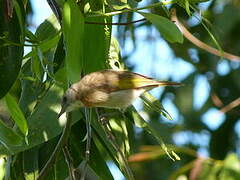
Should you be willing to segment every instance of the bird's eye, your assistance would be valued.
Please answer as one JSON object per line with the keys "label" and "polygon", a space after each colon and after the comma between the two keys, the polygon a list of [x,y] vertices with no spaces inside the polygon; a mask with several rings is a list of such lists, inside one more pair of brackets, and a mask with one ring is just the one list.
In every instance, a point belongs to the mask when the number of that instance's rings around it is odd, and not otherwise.
{"label": "bird's eye", "polygon": [[67,101],[67,97],[65,95],[62,100],[62,104],[63,102],[65,104]]}

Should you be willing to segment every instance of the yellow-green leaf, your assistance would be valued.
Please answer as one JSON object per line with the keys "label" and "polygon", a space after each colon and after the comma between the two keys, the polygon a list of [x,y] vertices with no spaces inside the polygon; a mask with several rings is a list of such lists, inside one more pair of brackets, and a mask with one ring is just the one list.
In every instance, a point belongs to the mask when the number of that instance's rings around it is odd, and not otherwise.
{"label": "yellow-green leaf", "polygon": [[19,128],[22,133],[26,136],[27,136],[28,132],[28,127],[27,122],[22,112],[14,98],[8,93],[7,95],[6,93],[5,99],[7,106],[12,118]]}
{"label": "yellow-green leaf", "polygon": [[66,53],[66,64],[68,80],[72,83],[73,83],[79,80],[82,69],[83,59],[83,54],[84,22],[84,18],[78,6],[75,1],[71,0],[69,0],[65,2],[63,9],[63,31],[65,43]]}
{"label": "yellow-green leaf", "polygon": [[140,12],[141,16],[142,15],[155,26],[163,37],[163,38],[172,43],[178,42],[179,43],[183,43],[183,36],[179,29],[177,27],[173,22],[166,18],[155,14],[147,13]]}

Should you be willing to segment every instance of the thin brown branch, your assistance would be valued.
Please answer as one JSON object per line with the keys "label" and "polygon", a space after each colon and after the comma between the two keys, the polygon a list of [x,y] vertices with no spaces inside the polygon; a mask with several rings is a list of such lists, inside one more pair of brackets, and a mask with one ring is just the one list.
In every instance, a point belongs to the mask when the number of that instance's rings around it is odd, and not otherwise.
{"label": "thin brown branch", "polygon": [[201,41],[191,34],[187,29],[178,19],[176,13],[176,9],[174,8],[172,9],[171,10],[171,19],[178,27],[183,34],[186,39],[187,39],[198,47],[208,52],[217,56],[222,57],[226,59],[228,59],[232,61],[240,61],[240,57],[223,51],[219,51],[218,49],[212,47]]}
{"label": "thin brown branch", "polygon": [[214,105],[218,107],[222,107],[223,106],[223,102],[221,100],[217,95],[218,94],[214,93],[211,95],[211,98],[213,102]]}
{"label": "thin brown branch", "polygon": [[85,24],[89,24],[102,25],[122,25],[126,26],[132,24],[144,21],[146,21],[146,18],[144,18],[134,21],[122,23],[107,23],[97,22],[93,22],[85,21]]}
{"label": "thin brown branch", "polygon": [[192,169],[190,172],[189,177],[190,180],[197,180],[201,173],[203,166],[203,164],[206,159],[207,158],[202,157],[198,157],[194,162]]}
{"label": "thin brown branch", "polygon": [[240,97],[238,98],[227,105],[220,109],[221,112],[224,113],[225,113],[240,105]]}

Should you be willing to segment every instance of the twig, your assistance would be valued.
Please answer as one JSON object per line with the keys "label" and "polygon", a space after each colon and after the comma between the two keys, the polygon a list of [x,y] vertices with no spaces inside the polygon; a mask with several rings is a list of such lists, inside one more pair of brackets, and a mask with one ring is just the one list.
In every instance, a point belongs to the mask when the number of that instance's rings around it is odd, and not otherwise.
{"label": "twig", "polygon": [[65,160],[68,166],[69,172],[70,180],[76,180],[75,174],[74,170],[75,171],[73,166],[73,162],[72,158],[70,154],[67,146],[64,146],[63,149],[62,148],[64,154]]}
{"label": "twig", "polygon": [[68,138],[71,128],[71,122],[72,116],[71,118],[71,113],[67,113],[67,120],[62,134],[59,141],[58,142],[58,143],[54,150],[49,159],[41,171],[37,179],[38,180],[43,180],[45,175],[46,175],[53,165],[55,163],[56,159],[62,148],[65,144]]}
{"label": "twig", "polygon": [[219,51],[218,49],[212,47],[201,41],[191,34],[187,29],[178,19],[176,14],[176,10],[177,9],[173,8],[171,10],[171,19],[178,27],[183,34],[186,39],[187,39],[198,47],[208,52],[217,56],[222,57],[228,59],[232,61],[240,61],[240,57],[223,51]]}
{"label": "twig", "polygon": [[212,100],[214,105],[218,107],[222,107],[223,106],[223,102],[221,100],[217,95],[218,94],[214,93],[211,95]]}
{"label": "twig", "polygon": [[81,176],[81,180],[84,180],[86,175],[87,169],[87,165],[90,159],[90,154],[91,140],[92,136],[91,129],[91,119],[92,109],[85,108],[86,123],[87,135],[86,144],[85,159],[85,163],[83,167],[83,172]]}
{"label": "twig", "polygon": [[85,21],[85,24],[90,24],[105,25],[128,25],[133,24],[139,22],[146,21],[146,18],[144,18],[134,21],[122,23],[108,23],[94,22]]}
{"label": "twig", "polygon": [[240,105],[240,97],[238,98],[227,105],[220,109],[221,112],[224,113],[225,113],[236,107]]}

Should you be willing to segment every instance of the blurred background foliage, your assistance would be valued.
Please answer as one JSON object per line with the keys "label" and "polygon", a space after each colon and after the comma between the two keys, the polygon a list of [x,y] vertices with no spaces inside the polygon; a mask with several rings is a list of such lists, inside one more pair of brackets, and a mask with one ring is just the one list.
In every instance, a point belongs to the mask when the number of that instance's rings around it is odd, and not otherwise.
{"label": "blurred background foliage", "polygon": [[[190,33],[203,42],[217,49],[220,53],[227,52],[239,56],[240,48],[240,2],[236,0],[180,0],[171,2],[165,6],[160,5],[156,0],[141,1],[133,0],[106,0],[67,1],[61,0],[56,1],[61,17],[52,15],[36,28],[36,32],[30,31],[35,23],[31,21],[33,1],[9,0],[0,0],[0,99],[0,174],[0,178],[11,179],[36,179],[52,153],[59,140],[63,128],[66,124],[66,116],[56,120],[60,107],[61,98],[68,85],[80,79],[80,74],[95,71],[106,68],[127,69],[159,79],[183,82],[184,86],[177,88],[156,89],[151,92],[159,101],[150,96],[151,103],[140,100],[127,110],[124,116],[120,115],[110,119],[111,131],[115,138],[112,143],[106,131],[98,121],[95,111],[87,111],[81,110],[71,113],[72,128],[66,145],[59,154],[55,164],[51,167],[45,179],[61,179],[70,178],[80,179],[81,174],[86,173],[86,179],[130,179],[127,165],[114,147],[115,142],[123,153],[136,179],[151,179],[155,180],[176,179],[240,179],[239,145],[240,127],[239,99],[240,85],[240,63],[239,59],[220,57],[207,52],[207,48],[200,48],[189,41],[186,33],[183,43],[178,32],[172,25],[170,21],[158,24],[152,15],[159,15],[166,18],[171,20],[170,8],[176,8],[178,20],[187,28]],[[92,128],[92,140],[90,157],[87,168],[84,167],[86,139],[86,116],[89,112],[92,116],[91,122]],[[144,19],[135,23],[129,23],[143,18],[140,14],[134,12],[140,7],[149,7],[141,10],[151,14]],[[168,157],[177,159],[177,153],[181,160],[173,161]],[[106,12],[110,16],[103,16]]]}

